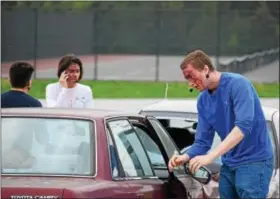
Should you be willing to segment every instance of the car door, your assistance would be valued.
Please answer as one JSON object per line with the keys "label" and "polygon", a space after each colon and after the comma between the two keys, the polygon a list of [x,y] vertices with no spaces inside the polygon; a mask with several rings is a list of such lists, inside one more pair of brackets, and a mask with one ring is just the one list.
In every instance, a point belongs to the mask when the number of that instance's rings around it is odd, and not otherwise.
{"label": "car door", "polygon": [[167,196],[167,198],[189,198],[188,190],[181,181],[169,173],[167,165],[168,163],[167,153],[164,150],[164,148],[160,141],[159,137],[143,123],[141,121],[137,120],[138,121],[133,121],[132,124],[133,125],[136,132],[141,141],[143,146],[147,152],[149,158],[156,176],[164,183],[164,189]]}
{"label": "car door", "polygon": [[164,190],[164,183],[156,177],[151,165],[150,159],[149,159],[146,151],[143,147],[141,142],[129,120],[125,117],[120,118],[115,118],[108,120],[106,124],[109,131],[109,135],[112,139],[111,143],[109,147],[110,149],[111,162],[112,168],[112,176],[113,180],[123,182],[125,181],[130,187],[130,195],[132,195],[136,198],[167,198]]}
{"label": "car door", "polygon": [[[187,190],[188,188],[188,193],[190,198],[200,198],[205,196],[213,198],[217,198],[219,197],[219,193],[216,185],[212,186],[213,181],[211,181],[207,184],[203,184],[201,183],[206,177],[205,181],[209,181],[208,177],[212,177],[211,176],[207,176],[207,172],[205,172],[206,170],[204,167],[200,169],[199,170],[195,175],[196,179],[195,177],[189,173],[185,171],[187,170],[182,166],[177,168],[174,170],[174,174],[185,186]],[[156,118],[150,116],[146,116],[147,120],[148,123],[152,126],[159,137],[164,146],[165,149],[168,155],[168,158],[171,158],[174,153],[174,152],[179,154],[180,153],[173,141],[166,131],[164,129],[160,123]],[[202,181],[198,181],[198,179],[200,180]]]}
{"label": "car door", "polygon": [[274,139],[276,147],[275,148],[275,155],[277,158],[277,160],[275,168],[274,181],[273,181],[275,184],[275,192],[272,193],[272,198],[279,198],[280,194],[279,193],[279,176],[280,168],[279,170],[280,160],[280,151],[279,134],[279,110],[273,114],[272,118],[274,129]]}
{"label": "car door", "polygon": [[[277,124],[278,121],[278,126],[279,124],[279,112],[275,112],[272,116],[271,120],[266,121],[270,139],[272,144],[274,159],[274,169],[271,181],[270,182],[268,198],[279,198],[279,149],[279,143],[277,133],[279,134],[280,133],[276,131],[278,130],[279,132],[279,126],[278,127]],[[278,115],[278,120],[277,117],[277,113]]]}

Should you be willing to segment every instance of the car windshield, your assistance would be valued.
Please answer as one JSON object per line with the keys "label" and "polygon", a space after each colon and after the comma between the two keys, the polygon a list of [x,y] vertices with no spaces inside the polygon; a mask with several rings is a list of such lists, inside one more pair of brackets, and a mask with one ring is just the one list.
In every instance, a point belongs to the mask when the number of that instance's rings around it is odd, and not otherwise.
{"label": "car windshield", "polygon": [[2,174],[18,174],[53,175],[93,175],[94,168],[93,165],[94,158],[93,149],[93,144],[92,140],[94,140],[93,125],[93,121],[73,119],[51,118],[4,117],[1,118],[2,154]]}

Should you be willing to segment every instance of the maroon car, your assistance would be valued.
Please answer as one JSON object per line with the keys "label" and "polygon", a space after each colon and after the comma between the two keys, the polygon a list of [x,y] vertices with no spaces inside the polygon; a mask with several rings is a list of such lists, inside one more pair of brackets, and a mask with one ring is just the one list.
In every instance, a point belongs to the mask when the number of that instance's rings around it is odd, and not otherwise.
{"label": "maroon car", "polygon": [[62,109],[52,108],[23,108],[19,109],[1,109],[2,137],[2,198],[86,198],[207,198],[211,192],[209,184],[212,175],[204,166],[194,176],[189,173],[187,166],[178,167],[171,174],[167,167],[168,160],[173,154],[179,152],[173,141],[161,125],[155,118],[103,110]]}

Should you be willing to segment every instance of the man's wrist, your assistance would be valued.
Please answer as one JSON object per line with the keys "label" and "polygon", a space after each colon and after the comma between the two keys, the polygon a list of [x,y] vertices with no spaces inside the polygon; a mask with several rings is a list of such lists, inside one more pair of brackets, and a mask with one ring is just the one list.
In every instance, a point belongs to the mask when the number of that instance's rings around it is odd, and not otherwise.
{"label": "man's wrist", "polygon": [[209,157],[213,160],[217,159],[219,156],[215,151],[210,151],[208,154]]}
{"label": "man's wrist", "polygon": [[186,163],[190,158],[190,156],[188,154],[184,153],[183,156]]}

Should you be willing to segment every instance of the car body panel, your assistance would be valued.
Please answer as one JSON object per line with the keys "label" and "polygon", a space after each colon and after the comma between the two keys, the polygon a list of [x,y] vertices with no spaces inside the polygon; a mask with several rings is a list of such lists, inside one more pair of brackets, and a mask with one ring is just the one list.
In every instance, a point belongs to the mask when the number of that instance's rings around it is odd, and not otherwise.
{"label": "car body panel", "polygon": [[[58,177],[40,177],[22,176],[20,177],[2,176],[2,198],[9,198],[16,195],[19,196],[56,196],[61,199],[63,197],[68,198],[71,194],[72,198],[85,198],[92,197],[91,193],[92,193],[101,197],[118,197],[126,196],[128,190],[131,190],[129,185],[127,183],[119,182],[104,181],[100,180],[95,180],[92,178],[80,178]],[[118,187],[118,192],[114,191],[113,187]]]}
{"label": "car body panel", "polygon": [[[198,198],[205,198],[205,194],[202,189],[202,184],[190,175],[177,176],[169,174],[167,179],[160,179],[156,176],[152,176],[147,178],[129,178],[122,176],[116,178],[112,177],[112,163],[110,159],[111,154],[109,148],[107,122],[111,119],[126,118],[133,117],[145,120],[147,119],[143,116],[135,114],[104,110],[92,110],[52,108],[21,108],[17,109],[2,109],[1,114],[2,118],[12,117],[29,118],[49,118],[68,119],[85,120],[94,122],[94,147],[89,150],[94,150],[94,166],[95,170],[93,175],[84,176],[82,175],[54,175],[34,174],[26,174],[22,173],[14,174],[5,174],[1,172],[2,182],[2,196],[6,198],[15,197],[29,197],[70,198],[161,198],[166,198],[172,194],[177,198]],[[164,159],[168,161],[170,157]]]}

